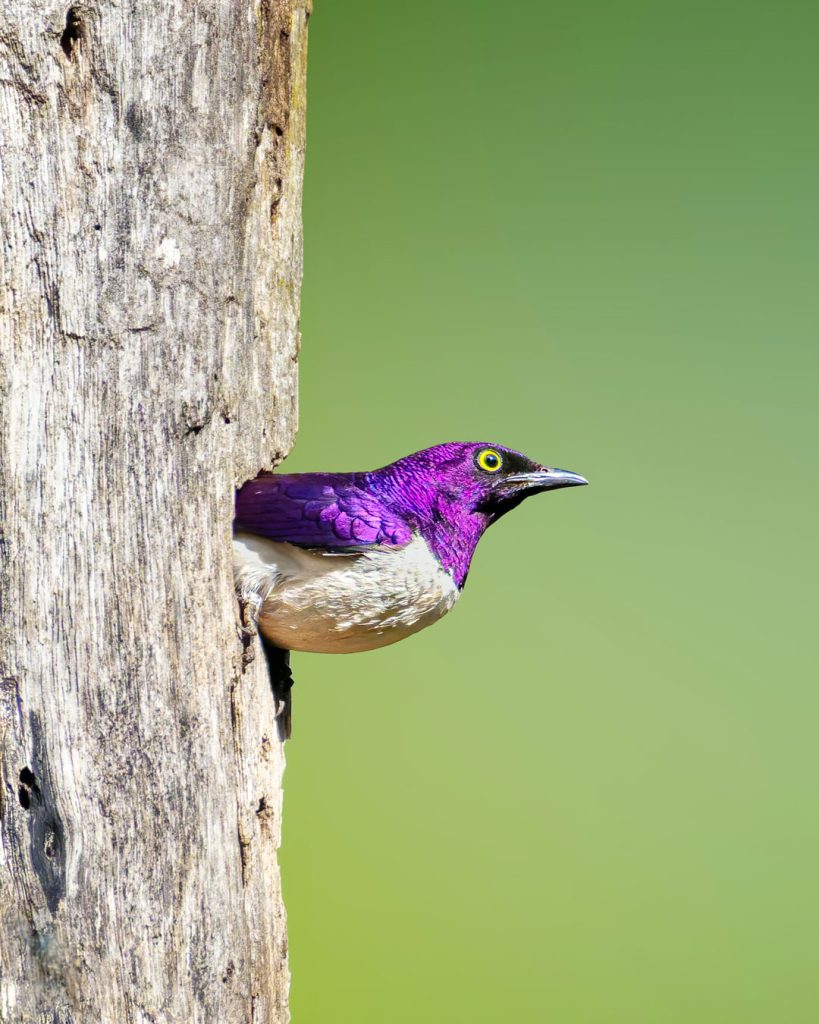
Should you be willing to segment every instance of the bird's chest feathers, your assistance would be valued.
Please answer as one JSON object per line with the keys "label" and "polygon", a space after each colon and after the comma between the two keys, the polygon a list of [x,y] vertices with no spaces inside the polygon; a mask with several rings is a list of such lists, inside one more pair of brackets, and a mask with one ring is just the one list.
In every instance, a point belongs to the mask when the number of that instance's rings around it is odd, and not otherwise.
{"label": "bird's chest feathers", "polygon": [[237,534],[234,540],[234,570],[238,589],[245,597],[255,592],[262,600],[259,619],[262,630],[275,643],[288,649],[333,653],[345,653],[372,649],[393,643],[435,622],[453,606],[460,592],[449,572],[445,571],[424,540],[418,536],[402,548],[377,548],[362,553],[328,554],[307,550],[246,534]]}

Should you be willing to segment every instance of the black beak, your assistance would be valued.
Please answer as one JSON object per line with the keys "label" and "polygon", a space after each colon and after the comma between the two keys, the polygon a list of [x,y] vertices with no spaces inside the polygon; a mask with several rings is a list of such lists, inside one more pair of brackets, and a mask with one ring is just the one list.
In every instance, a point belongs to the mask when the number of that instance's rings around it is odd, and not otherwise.
{"label": "black beak", "polygon": [[499,480],[495,486],[494,491],[502,495],[510,495],[527,496],[544,491],[568,487],[585,485],[589,482],[583,477],[573,472],[556,468],[543,468],[536,470],[509,475]]}
{"label": "black beak", "polygon": [[589,482],[579,474],[556,468],[539,467],[536,469],[512,474],[499,478],[494,484],[490,493],[478,510],[486,512],[497,518],[519,505],[522,501],[530,496],[541,492],[568,487],[585,485]]}

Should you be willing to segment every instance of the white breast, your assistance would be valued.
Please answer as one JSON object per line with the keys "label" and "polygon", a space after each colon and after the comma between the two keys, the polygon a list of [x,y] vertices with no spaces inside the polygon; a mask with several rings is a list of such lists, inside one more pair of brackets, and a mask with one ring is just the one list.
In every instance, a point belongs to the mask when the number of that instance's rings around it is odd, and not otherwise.
{"label": "white breast", "polygon": [[234,538],[234,579],[240,597],[257,605],[260,629],[273,643],[286,649],[322,653],[352,653],[389,645],[437,621],[453,606],[460,592],[451,576],[445,571],[420,536],[401,549],[379,548],[355,554],[328,554],[307,550],[240,532]]}

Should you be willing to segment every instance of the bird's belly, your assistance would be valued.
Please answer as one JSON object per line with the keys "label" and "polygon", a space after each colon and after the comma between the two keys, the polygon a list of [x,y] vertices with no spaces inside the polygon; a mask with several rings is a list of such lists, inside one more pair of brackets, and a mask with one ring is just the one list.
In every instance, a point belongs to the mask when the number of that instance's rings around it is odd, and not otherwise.
{"label": "bird's belly", "polygon": [[291,650],[325,653],[352,653],[384,647],[420,630],[440,619],[454,604],[460,592],[451,576],[443,569],[422,538],[416,538],[402,549],[380,548],[356,554],[328,554],[306,550],[247,534],[237,534],[234,540],[234,573],[238,592],[245,600],[257,594],[261,601],[258,618],[261,631],[276,645]]}

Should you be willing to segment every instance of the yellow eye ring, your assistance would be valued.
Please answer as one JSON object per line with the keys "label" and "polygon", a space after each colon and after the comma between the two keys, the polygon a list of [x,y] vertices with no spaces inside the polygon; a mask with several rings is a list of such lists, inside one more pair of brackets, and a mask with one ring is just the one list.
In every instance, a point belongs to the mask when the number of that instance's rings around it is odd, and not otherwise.
{"label": "yellow eye ring", "polygon": [[493,449],[483,449],[477,454],[476,461],[479,468],[484,471],[489,473],[493,473],[497,472],[501,469],[503,461],[500,453]]}

